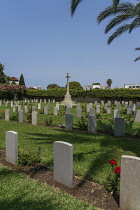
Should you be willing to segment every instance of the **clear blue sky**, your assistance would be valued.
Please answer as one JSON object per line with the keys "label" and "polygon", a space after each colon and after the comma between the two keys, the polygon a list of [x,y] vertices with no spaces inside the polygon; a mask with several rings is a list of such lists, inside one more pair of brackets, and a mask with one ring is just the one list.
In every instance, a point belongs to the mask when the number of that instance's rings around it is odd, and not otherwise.
{"label": "clear blue sky", "polygon": [[140,84],[140,61],[134,62],[134,59],[140,55],[140,51],[134,51],[135,47],[140,47],[139,34],[139,28],[134,30],[131,34],[125,34],[114,41],[111,45],[107,45],[107,41],[109,34],[105,35],[103,30],[110,19],[106,20],[99,25],[97,23],[97,15],[108,6],[110,5],[111,0],[84,0],[79,6],[73,18],[70,16],[70,0],[1,0],[0,3],[0,63],[5,64],[5,74],[19,78],[22,72],[24,76],[27,88],[37,84],[38,85],[45,89],[48,84],[55,83],[61,86],[65,86],[66,82],[65,76],[68,71],[71,76],[70,81],[77,81],[84,85],[90,84],[94,82],[99,82],[103,85],[106,85],[106,80],[110,78],[113,80],[112,87],[122,87],[126,84]]}

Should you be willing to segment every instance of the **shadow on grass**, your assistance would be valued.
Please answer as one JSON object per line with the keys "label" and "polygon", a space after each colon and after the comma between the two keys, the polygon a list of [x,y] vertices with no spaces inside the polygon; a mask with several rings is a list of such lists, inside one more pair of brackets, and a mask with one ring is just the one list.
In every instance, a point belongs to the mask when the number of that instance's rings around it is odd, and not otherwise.
{"label": "shadow on grass", "polygon": [[[138,139],[134,139],[123,137],[117,137],[105,135],[91,134],[84,132],[73,131],[69,131],[57,129],[52,129],[52,133],[47,134],[37,133],[27,133],[27,134],[31,135],[30,140],[35,142],[37,144],[41,144],[45,145],[50,144],[54,145],[53,144],[54,141],[62,141],[70,143],[74,145],[74,155],[73,155],[75,164],[76,163],[83,164],[85,160],[88,164],[86,164],[87,169],[85,173],[83,178],[85,179],[92,180],[93,178],[93,174],[98,175],[102,170],[104,168],[108,165],[108,161],[116,156],[119,156],[120,153],[120,159],[122,154],[129,152],[136,154],[136,156],[140,156],[140,142]],[[51,160],[49,164],[50,166],[53,165],[53,161]],[[89,156],[90,158],[90,163],[88,163]],[[84,147],[84,145],[86,149],[80,148],[83,147]],[[92,148],[92,144],[93,142],[93,146]],[[55,131],[54,133],[53,130]],[[96,148],[97,145],[97,150]],[[76,152],[75,150],[76,147]]]}

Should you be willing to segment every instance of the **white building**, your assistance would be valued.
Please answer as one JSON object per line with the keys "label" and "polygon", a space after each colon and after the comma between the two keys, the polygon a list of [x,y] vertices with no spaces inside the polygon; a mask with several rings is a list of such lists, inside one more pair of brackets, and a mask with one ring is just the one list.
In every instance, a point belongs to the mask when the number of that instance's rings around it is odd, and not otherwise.
{"label": "white building", "polygon": [[10,77],[9,83],[11,84],[14,83],[18,85],[19,85],[19,79],[18,79],[14,77]]}
{"label": "white building", "polygon": [[97,89],[106,89],[107,87],[108,86],[100,85],[84,85],[84,90],[88,90]]}
{"label": "white building", "polygon": [[36,86],[38,85],[31,87],[38,90],[40,90],[43,88],[40,86]]}
{"label": "white building", "polygon": [[140,88],[140,84],[124,84],[124,88],[139,89]]}

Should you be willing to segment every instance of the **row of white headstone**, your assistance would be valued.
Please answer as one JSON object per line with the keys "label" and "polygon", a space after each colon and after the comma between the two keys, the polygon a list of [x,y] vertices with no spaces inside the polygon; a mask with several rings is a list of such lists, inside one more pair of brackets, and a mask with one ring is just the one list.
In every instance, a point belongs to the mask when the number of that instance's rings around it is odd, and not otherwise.
{"label": "row of white headstone", "polygon": [[[120,190],[120,209],[123,210],[139,210],[140,208],[140,198],[139,200],[140,192],[140,158],[138,157],[123,155],[121,158],[121,169]],[[66,186],[71,187],[73,186],[73,145],[65,142],[60,141],[56,141],[55,143],[54,141],[54,163],[53,167],[54,171],[54,180]],[[18,133],[17,133],[13,131],[7,131],[6,134],[6,161],[11,163],[13,164],[17,164],[18,160]]]}
{"label": "row of white headstone", "polygon": [[[124,118],[118,117],[119,116],[115,117],[115,124],[114,135],[117,136],[124,136],[125,132],[125,122]],[[93,115],[88,117],[88,132],[91,133],[96,133],[96,116]],[[66,130],[73,130],[73,115],[69,114],[66,114],[65,117],[65,126]],[[33,125],[37,125],[37,111],[32,111],[32,122],[31,122]],[[22,110],[18,112],[18,121],[21,123],[25,122],[24,121],[24,114]],[[5,110],[5,120],[9,121],[9,110],[7,110],[9,109]],[[139,119],[138,114],[140,115],[140,111],[139,110],[136,113],[136,115],[135,119]]]}
{"label": "row of white headstone", "polygon": [[[49,98],[48,100],[44,99],[45,100],[39,99],[41,100],[36,99],[28,100],[30,99],[28,99],[22,100],[23,104],[26,103],[30,104],[28,103],[39,103],[37,102],[41,103],[43,102],[46,103],[48,102],[49,103],[53,102],[51,103],[55,103],[55,99],[50,100]],[[7,106],[8,106],[10,102],[12,108],[13,105],[19,105],[20,103],[20,101],[14,101],[4,100],[0,100],[0,107],[3,103],[4,104]]]}
{"label": "row of white headstone", "polygon": [[[125,132],[125,119],[120,117],[116,117],[114,120],[114,136],[124,136]],[[96,133],[97,121],[96,123],[97,119],[96,116],[89,116],[88,119],[88,132],[91,133]],[[73,115],[69,114],[66,114],[65,126],[66,130],[73,130]]]}

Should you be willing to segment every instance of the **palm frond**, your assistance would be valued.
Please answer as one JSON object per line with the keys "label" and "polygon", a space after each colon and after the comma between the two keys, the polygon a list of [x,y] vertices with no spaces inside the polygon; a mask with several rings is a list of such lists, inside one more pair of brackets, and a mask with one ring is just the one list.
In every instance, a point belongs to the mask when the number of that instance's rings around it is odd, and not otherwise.
{"label": "palm frond", "polygon": [[140,27],[140,17],[139,17],[135,19],[134,19],[132,23],[130,24],[130,28],[129,33],[131,33],[133,29]]}
{"label": "palm frond", "polygon": [[136,50],[140,50],[140,47],[136,48],[134,49]]}
{"label": "palm frond", "polygon": [[71,0],[71,15],[73,16],[75,12],[77,7],[81,1],[84,1],[82,0]]}
{"label": "palm frond", "polygon": [[138,57],[133,61],[137,62],[136,61],[140,60],[140,57]]}
{"label": "palm frond", "polygon": [[98,15],[97,20],[98,24],[99,23],[105,19],[106,18],[114,14],[114,7],[112,6],[110,6],[108,7]]}
{"label": "palm frond", "polygon": [[124,15],[125,13],[126,17],[133,16],[134,14],[134,12],[131,12],[134,10],[135,6],[135,5],[129,2],[126,3],[123,3],[118,5],[115,11],[114,9],[114,5],[108,7],[99,14],[97,18],[97,22],[99,23],[108,17],[114,15],[121,14],[119,15],[123,14]]}
{"label": "palm frond", "polygon": [[107,43],[110,44],[112,41],[123,33],[129,31],[130,27],[130,24],[126,24],[122,26],[117,29],[109,38]]}
{"label": "palm frond", "polygon": [[116,12],[116,10],[118,5],[120,1],[121,0],[113,0],[113,5]]}
{"label": "palm frond", "polygon": [[125,22],[131,19],[132,19],[133,15],[129,15],[123,14],[124,15],[120,15],[111,20],[108,25],[107,25],[105,29],[105,33],[108,33],[111,29],[120,24],[123,22]]}

